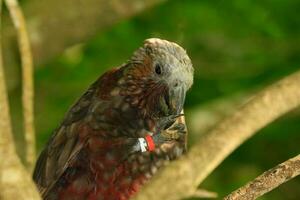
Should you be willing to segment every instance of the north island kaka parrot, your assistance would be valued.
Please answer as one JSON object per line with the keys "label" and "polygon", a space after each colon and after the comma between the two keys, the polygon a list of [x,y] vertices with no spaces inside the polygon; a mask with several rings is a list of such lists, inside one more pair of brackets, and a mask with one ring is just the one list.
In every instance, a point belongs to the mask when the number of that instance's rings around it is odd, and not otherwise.
{"label": "north island kaka parrot", "polygon": [[177,44],[164,40],[153,38],[145,40],[143,47],[136,50],[128,62],[103,74],[100,78],[96,80],[68,112],[63,121],[56,130],[39,157],[35,168],[33,178],[43,198],[47,200],[126,200],[133,196],[145,182],[155,174],[158,169],[168,161],[177,158],[185,151],[186,141],[186,128],[184,123],[178,120],[182,115],[186,92],[191,87],[193,80],[193,67],[186,51]]}

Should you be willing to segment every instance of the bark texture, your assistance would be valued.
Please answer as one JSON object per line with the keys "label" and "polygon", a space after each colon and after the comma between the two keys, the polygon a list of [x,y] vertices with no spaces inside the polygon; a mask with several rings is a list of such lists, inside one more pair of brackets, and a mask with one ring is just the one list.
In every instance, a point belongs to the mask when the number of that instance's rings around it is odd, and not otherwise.
{"label": "bark texture", "polygon": [[233,192],[229,195],[224,198],[224,200],[251,200],[255,199],[272,190],[282,184],[299,175],[300,173],[300,154],[295,157],[288,160],[265,172],[261,175],[256,178],[252,181],[248,183],[244,186]]}

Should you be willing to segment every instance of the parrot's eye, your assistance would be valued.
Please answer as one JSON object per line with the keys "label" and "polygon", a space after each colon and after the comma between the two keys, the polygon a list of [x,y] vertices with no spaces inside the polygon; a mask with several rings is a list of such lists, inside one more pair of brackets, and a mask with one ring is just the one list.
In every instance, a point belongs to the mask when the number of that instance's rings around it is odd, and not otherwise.
{"label": "parrot's eye", "polygon": [[155,66],[155,70],[156,74],[160,75],[162,72],[161,65],[160,64],[156,64]]}

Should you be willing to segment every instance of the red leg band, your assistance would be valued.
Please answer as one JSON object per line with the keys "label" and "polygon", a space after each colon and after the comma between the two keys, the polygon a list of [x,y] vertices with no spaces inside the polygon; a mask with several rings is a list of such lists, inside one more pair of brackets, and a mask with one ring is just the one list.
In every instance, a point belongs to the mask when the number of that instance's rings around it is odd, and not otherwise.
{"label": "red leg band", "polygon": [[148,145],[148,151],[151,151],[149,152],[154,151],[155,147],[155,144],[153,140],[152,136],[148,135],[145,137],[145,139]]}

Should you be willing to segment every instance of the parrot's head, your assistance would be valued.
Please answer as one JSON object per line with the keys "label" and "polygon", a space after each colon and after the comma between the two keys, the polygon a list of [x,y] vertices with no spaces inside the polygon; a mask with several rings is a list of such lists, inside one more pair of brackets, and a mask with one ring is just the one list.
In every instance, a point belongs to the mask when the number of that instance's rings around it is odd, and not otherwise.
{"label": "parrot's head", "polygon": [[190,59],[184,49],[175,43],[155,38],[145,40],[143,47],[137,50],[128,62],[125,72],[128,101],[134,106],[140,108],[143,114],[152,117],[164,117],[172,115],[178,115],[182,111],[185,99],[186,92],[191,86],[193,82],[193,74],[194,70]]}

